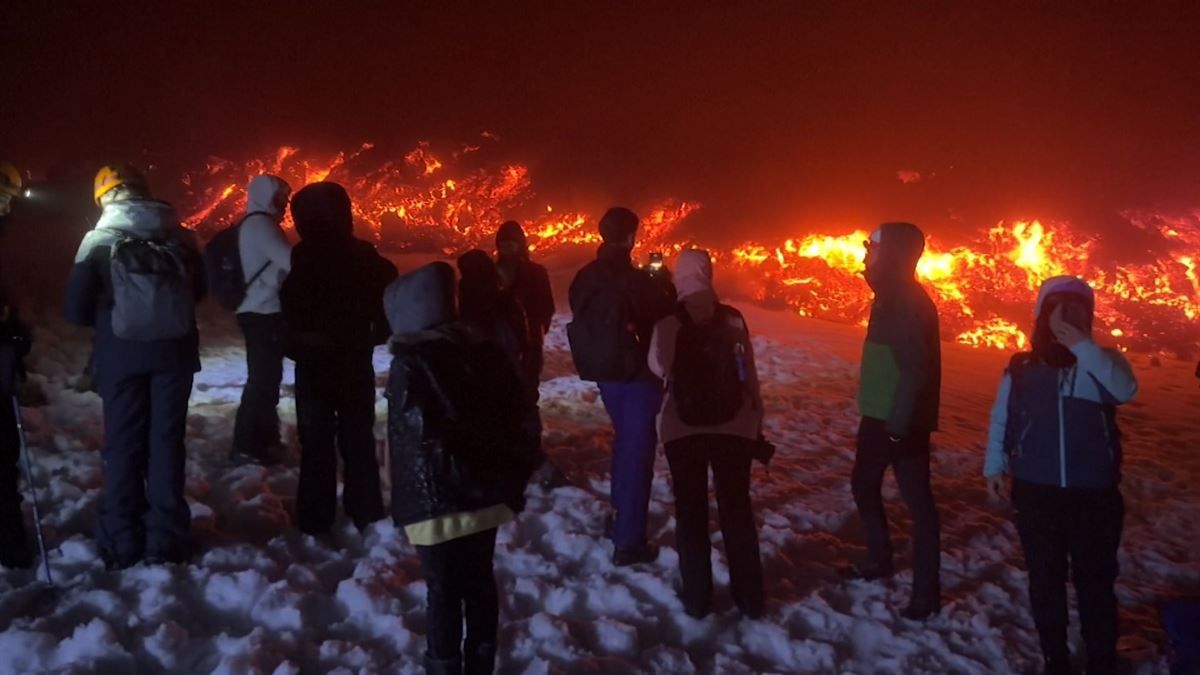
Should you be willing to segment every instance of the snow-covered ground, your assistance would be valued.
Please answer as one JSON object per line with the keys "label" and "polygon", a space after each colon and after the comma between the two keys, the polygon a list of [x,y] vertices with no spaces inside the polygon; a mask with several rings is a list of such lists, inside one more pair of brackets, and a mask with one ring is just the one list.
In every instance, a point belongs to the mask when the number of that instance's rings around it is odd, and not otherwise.
{"label": "snow-covered ground", "polygon": [[[651,506],[650,537],[664,548],[656,564],[619,569],[610,563],[611,546],[602,535],[607,507],[609,426],[594,389],[574,377],[559,318],[550,340],[543,403],[548,451],[579,487],[549,491],[531,486],[527,511],[500,531],[495,565],[502,598],[501,673],[739,673],[766,672],[900,673],[1017,673],[1034,671],[1039,661],[1015,531],[1004,508],[988,504],[980,475],[987,410],[1006,355],[946,345],[942,432],[935,436],[934,475],[943,524],[944,611],[925,625],[898,618],[912,580],[905,560],[891,583],[840,582],[835,567],[863,551],[848,482],[853,458],[855,363],[862,330],[749,308],[769,413],[769,432],[780,450],[769,471],[756,464],[753,485],[767,579],[768,613],[762,621],[741,620],[728,597],[720,546],[715,549],[716,613],[702,622],[687,617],[675,595],[677,573],[672,502],[665,461],[658,459]],[[68,387],[86,360],[87,336],[50,319],[39,324],[31,367],[50,404],[25,410],[57,592],[36,585],[34,572],[0,571],[0,672],[343,673],[421,673],[425,587],[413,546],[387,521],[361,535],[344,519],[328,541],[303,536],[291,524],[298,452],[284,468],[232,467],[225,461],[244,372],[240,342],[227,319],[207,318],[202,372],[198,376],[189,423],[188,497],[199,551],[191,565],[105,571],[91,536],[100,484],[100,401]],[[1122,412],[1128,457],[1125,484],[1128,509],[1119,588],[1124,633],[1135,642],[1161,644],[1155,603],[1170,595],[1200,591],[1200,458],[1197,384],[1187,364],[1136,358],[1143,394]],[[900,552],[907,544],[905,511],[890,477],[885,487]],[[288,398],[281,407],[289,441],[295,445],[294,406]],[[377,435],[383,457],[385,403],[379,399]],[[388,357],[380,350],[375,361],[382,385]],[[1144,663],[1140,672],[1165,672],[1162,660]]]}

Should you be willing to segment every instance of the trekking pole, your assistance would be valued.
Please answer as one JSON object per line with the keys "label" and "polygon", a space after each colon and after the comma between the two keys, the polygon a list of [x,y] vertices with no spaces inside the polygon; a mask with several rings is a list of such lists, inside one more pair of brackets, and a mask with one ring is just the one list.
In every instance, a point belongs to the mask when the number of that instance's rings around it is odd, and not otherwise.
{"label": "trekking pole", "polygon": [[47,582],[53,586],[48,554],[43,533],[37,489],[34,481],[31,463],[18,398],[14,395],[11,400],[20,443],[20,450],[23,457],[26,479],[31,497],[34,519],[36,537],[43,562]]}

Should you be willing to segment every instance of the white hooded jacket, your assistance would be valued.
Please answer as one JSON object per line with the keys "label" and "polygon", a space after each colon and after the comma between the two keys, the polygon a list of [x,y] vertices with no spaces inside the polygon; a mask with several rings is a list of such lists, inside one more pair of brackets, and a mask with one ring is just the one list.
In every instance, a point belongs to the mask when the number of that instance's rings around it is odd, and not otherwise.
{"label": "white hooded jacket", "polygon": [[276,194],[282,190],[291,190],[282,179],[268,175],[260,175],[252,179],[248,186],[246,213],[264,212],[272,215],[260,213],[247,217],[240,226],[239,243],[242,266],[247,281],[263,270],[247,288],[245,299],[236,313],[274,314],[282,312],[279,295],[283,281],[291,268],[291,246],[280,224],[283,214],[278,212],[274,202]]}

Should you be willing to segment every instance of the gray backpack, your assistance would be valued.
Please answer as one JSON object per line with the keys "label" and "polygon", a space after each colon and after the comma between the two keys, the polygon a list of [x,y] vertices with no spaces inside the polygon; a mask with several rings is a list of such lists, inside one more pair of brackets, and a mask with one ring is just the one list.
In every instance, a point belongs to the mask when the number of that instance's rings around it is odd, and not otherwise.
{"label": "gray backpack", "polygon": [[195,321],[194,270],[184,243],[177,237],[155,240],[125,237],[112,244],[110,266],[113,294],[112,327],[115,337],[135,341],[152,341],[182,338],[194,331]]}

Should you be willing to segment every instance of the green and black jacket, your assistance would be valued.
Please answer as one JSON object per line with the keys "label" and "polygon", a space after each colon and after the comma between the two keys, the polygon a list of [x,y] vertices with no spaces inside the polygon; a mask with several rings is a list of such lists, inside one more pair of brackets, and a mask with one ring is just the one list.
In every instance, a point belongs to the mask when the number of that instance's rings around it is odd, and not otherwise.
{"label": "green and black jacket", "polygon": [[914,278],[913,273],[920,249],[912,250],[919,244],[896,239],[922,237],[914,226],[907,225],[917,232],[883,230],[881,263],[867,273],[868,279],[877,294],[872,306],[862,358],[858,403],[861,414],[865,417],[886,421],[889,434],[900,437],[916,432],[929,432],[937,430],[941,373],[939,325],[936,307],[926,292]]}

